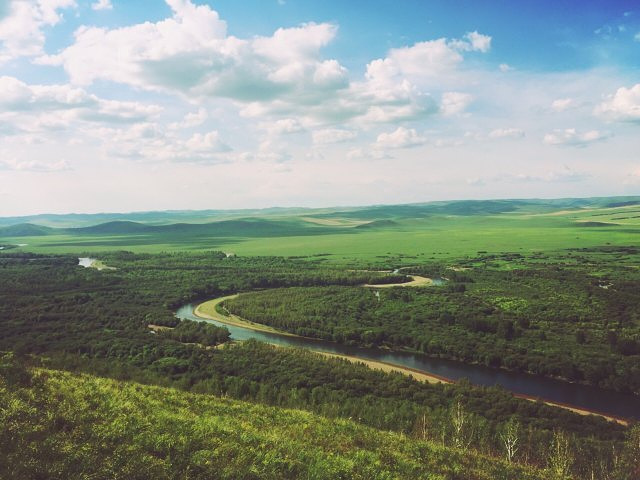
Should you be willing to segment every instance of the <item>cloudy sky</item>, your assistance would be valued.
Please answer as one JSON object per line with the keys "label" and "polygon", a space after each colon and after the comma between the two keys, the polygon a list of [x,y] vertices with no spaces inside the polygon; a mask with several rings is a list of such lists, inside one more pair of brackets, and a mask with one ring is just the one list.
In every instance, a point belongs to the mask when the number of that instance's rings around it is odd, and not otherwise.
{"label": "cloudy sky", "polygon": [[50,212],[80,212],[285,206],[324,206],[415,202],[446,199],[592,196],[640,194],[640,4],[636,1],[527,1],[373,0],[367,1],[215,0],[0,0],[0,216]]}

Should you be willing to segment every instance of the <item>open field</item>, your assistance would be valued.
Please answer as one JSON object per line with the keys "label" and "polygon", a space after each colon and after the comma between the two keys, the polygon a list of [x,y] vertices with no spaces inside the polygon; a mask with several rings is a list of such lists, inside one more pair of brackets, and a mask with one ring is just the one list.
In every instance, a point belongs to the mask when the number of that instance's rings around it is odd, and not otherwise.
{"label": "open field", "polygon": [[[490,253],[511,252],[526,253],[608,245],[637,245],[640,232],[640,207],[636,204],[613,207],[596,205],[568,209],[563,205],[555,206],[554,202],[522,205],[514,201],[496,212],[489,208],[460,209],[454,201],[448,210],[426,206],[383,207],[325,212],[312,216],[307,214],[266,215],[242,219],[216,221],[212,223],[172,224],[162,226],[122,221],[81,228],[44,229],[9,227],[0,228],[0,243],[9,245],[28,244],[20,249],[40,253],[98,252],[108,250],[125,250],[141,252],[222,250],[240,255],[259,256],[265,255],[318,257],[335,262],[355,260],[370,262],[393,258],[399,264],[407,265],[418,260],[443,260],[486,252]],[[610,201],[607,206],[627,203]]]}

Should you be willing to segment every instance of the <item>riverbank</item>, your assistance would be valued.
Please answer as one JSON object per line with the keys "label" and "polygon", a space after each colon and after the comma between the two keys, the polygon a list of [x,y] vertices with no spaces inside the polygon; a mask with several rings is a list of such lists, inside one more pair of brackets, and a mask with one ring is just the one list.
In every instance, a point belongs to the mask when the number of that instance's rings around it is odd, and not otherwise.
{"label": "riverbank", "polygon": [[512,393],[514,397],[535,402],[540,401],[547,405],[565,409],[582,416],[593,415],[601,417],[609,421],[617,423],[624,426],[628,426],[630,421],[619,417],[613,416],[599,412],[584,409],[571,405],[558,402],[554,402],[547,400],[527,395],[515,393]]}
{"label": "riverbank", "polygon": [[386,372],[395,372],[410,376],[417,380],[429,383],[456,383],[452,380],[435,374],[431,374],[407,367],[403,367],[392,364],[386,362],[370,360],[358,357],[311,350],[328,358],[339,358],[354,363],[361,363],[372,369],[379,370]]}
{"label": "riverbank", "polygon": [[370,288],[380,288],[403,287],[413,287],[426,286],[433,285],[434,281],[430,278],[414,275],[409,275],[412,280],[408,282],[401,283],[383,284],[366,284],[362,286]]}
{"label": "riverbank", "polygon": [[[407,367],[403,367],[385,362],[364,359],[359,357],[316,351],[315,352],[329,358],[340,358],[355,363],[360,363],[365,365],[370,368],[387,372],[395,372],[410,376],[419,381],[423,381],[431,384],[438,383],[455,383],[454,380],[434,374],[425,372]],[[522,394],[512,393],[514,397],[534,402],[541,401],[545,404],[551,406],[565,409],[584,416],[591,415],[599,416],[609,421],[616,422],[625,426],[630,425],[627,420],[597,412],[586,410],[570,405],[550,401]]]}
{"label": "riverbank", "polygon": [[78,265],[87,268],[91,268],[95,269],[99,271],[106,270],[116,270],[115,267],[108,266],[100,260],[87,257],[79,257],[79,261]]}
{"label": "riverbank", "polygon": [[[290,333],[280,331],[272,327],[250,321],[229,313],[220,313],[221,303],[228,299],[236,298],[239,294],[235,294],[207,301],[200,304],[191,311],[198,318],[213,320],[225,324],[249,330],[281,336],[309,340],[315,340]],[[362,363],[370,368],[390,372],[396,372],[412,377],[417,380],[432,383],[455,383],[455,380],[432,373],[424,370],[420,370],[379,360],[372,360],[357,356],[316,350],[313,346],[299,346],[329,358],[340,358],[355,363]],[[594,415],[599,416],[609,421],[616,422],[625,426],[629,423],[626,419],[565,403],[545,399],[540,397],[512,392],[514,397],[532,401],[540,401],[548,405],[568,410],[581,415]],[[260,339],[269,343],[269,339]]]}
{"label": "riverbank", "polygon": [[236,298],[238,294],[218,298],[201,303],[194,309],[193,314],[198,317],[205,319],[214,320],[221,323],[240,327],[256,331],[275,334],[285,336],[302,338],[297,335],[275,329],[266,325],[249,321],[232,314],[221,314],[218,309],[223,302],[230,299]]}

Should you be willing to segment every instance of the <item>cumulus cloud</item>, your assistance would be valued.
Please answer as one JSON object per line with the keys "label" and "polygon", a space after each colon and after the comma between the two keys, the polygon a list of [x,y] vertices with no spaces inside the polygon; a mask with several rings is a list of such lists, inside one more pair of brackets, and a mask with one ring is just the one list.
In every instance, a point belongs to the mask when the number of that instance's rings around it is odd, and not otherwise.
{"label": "cumulus cloud", "polygon": [[355,131],[344,129],[323,129],[312,132],[313,144],[332,144],[345,142],[353,139],[357,137],[357,135]]}
{"label": "cumulus cloud", "polygon": [[444,71],[451,70],[463,61],[462,52],[476,51],[485,53],[490,50],[491,37],[474,32],[469,32],[461,39],[450,40],[443,38],[428,41],[418,42],[411,46],[391,49],[385,59],[376,61],[378,70],[384,68],[388,74],[402,73],[406,75],[427,76],[436,75]]}
{"label": "cumulus cloud", "polygon": [[193,152],[199,152],[218,153],[230,151],[230,147],[222,141],[218,131],[213,131],[203,134],[197,133],[192,136],[185,144],[188,149]]}
{"label": "cumulus cloud", "polygon": [[381,133],[377,138],[375,145],[378,148],[406,148],[418,146],[426,143],[427,139],[417,133],[415,129],[408,129],[404,127],[398,127],[395,131],[388,133]]}
{"label": "cumulus cloud", "polygon": [[199,108],[198,112],[191,112],[186,114],[181,122],[175,122],[170,124],[169,128],[173,130],[193,128],[202,124],[207,120],[208,116],[207,111],[203,108]]}
{"label": "cumulus cloud", "polygon": [[269,122],[264,122],[260,124],[260,127],[265,130],[271,135],[281,135],[302,132],[304,128],[301,123],[297,119],[293,118],[287,118]]}
{"label": "cumulus cloud", "polygon": [[96,11],[109,10],[113,9],[113,4],[112,6],[111,0],[99,0],[91,4],[91,8]]}
{"label": "cumulus cloud", "polygon": [[592,130],[582,133],[577,131],[576,129],[570,128],[571,129],[555,130],[551,133],[546,134],[543,139],[544,143],[550,145],[561,145],[583,147],[596,142],[602,141],[610,137],[610,135],[596,130]]}
{"label": "cumulus cloud", "polygon": [[[3,76],[0,80],[0,108],[5,114],[9,113],[21,115],[23,119],[43,118],[56,119],[67,123],[76,120],[83,120],[93,122],[120,123],[129,123],[145,121],[161,112],[161,107],[135,102],[128,102],[102,99],[79,88],[68,85],[29,85],[13,77]],[[61,113],[56,117],[55,112]]]}
{"label": "cumulus cloud", "polygon": [[469,94],[458,92],[446,92],[442,95],[442,99],[440,109],[444,115],[454,115],[463,112],[466,108],[473,100],[473,96]]}
{"label": "cumulus cloud", "polygon": [[[221,163],[229,160],[229,156],[232,149],[221,137],[220,133],[216,130],[205,132],[198,132],[193,134],[185,140],[179,137],[174,130],[165,128],[161,124],[148,122],[150,123],[140,123],[124,128],[103,128],[86,132],[105,144],[109,157],[143,161],[209,164]],[[108,143],[104,139],[109,139]]]}
{"label": "cumulus cloud", "polygon": [[490,132],[488,136],[493,139],[506,138],[521,138],[525,136],[525,132],[521,129],[515,128],[501,128],[499,129],[495,129]]}
{"label": "cumulus cloud", "polygon": [[9,0],[6,9],[6,15],[0,18],[0,64],[22,56],[34,56],[42,54],[45,42],[44,27],[56,25],[62,20],[61,10],[76,6],[76,0],[43,0],[37,1]]}
{"label": "cumulus cloud", "polygon": [[553,101],[551,105],[551,110],[558,112],[562,112],[574,107],[575,107],[575,101],[571,98],[561,98]]}
{"label": "cumulus cloud", "polygon": [[465,52],[486,52],[490,49],[491,37],[473,31],[458,39],[437,39],[389,50],[386,57],[374,60],[367,65],[365,77],[359,81],[350,80],[346,68],[336,60],[322,58],[322,51],[336,36],[337,26],[327,23],[309,23],[290,28],[279,28],[272,35],[244,39],[227,34],[227,24],[207,5],[196,6],[190,0],[167,0],[173,15],[161,21],[111,29],[84,26],[76,31],[74,43],[56,55],[42,56],[38,61],[43,64],[63,66],[74,84],[87,85],[99,80],[107,80],[148,90],[177,93],[196,100],[207,97],[228,98],[241,105],[241,114],[246,117],[304,117],[334,124],[353,119],[364,123],[380,123],[413,120],[440,112],[448,114],[462,111],[471,99],[464,94],[453,92],[444,95],[442,107],[421,85],[421,79],[435,79],[444,72],[452,73],[462,61]]}
{"label": "cumulus cloud", "polygon": [[318,52],[335,37],[337,28],[333,25],[308,23],[294,28],[279,28],[272,36],[243,39],[227,35],[227,24],[207,5],[197,6],[187,0],[166,0],[174,14],[165,20],[112,29],[93,27],[82,27],[75,31],[75,42],[57,55],[44,56],[39,59],[39,63],[63,66],[74,84],[87,85],[99,80],[106,80],[150,90],[181,93],[195,98],[208,97],[223,97],[242,102],[265,101],[288,95],[302,98],[345,87],[347,83],[346,70],[336,60],[322,60]]}
{"label": "cumulus cloud", "polygon": [[640,123],[640,83],[630,88],[621,87],[603,103],[596,107],[595,113],[611,120],[618,121]]}
{"label": "cumulus cloud", "polygon": [[484,53],[488,52],[490,50],[492,38],[490,36],[478,33],[477,30],[473,32],[469,32],[464,36],[464,40],[460,41],[454,42],[454,45],[461,50],[470,51],[478,51]]}

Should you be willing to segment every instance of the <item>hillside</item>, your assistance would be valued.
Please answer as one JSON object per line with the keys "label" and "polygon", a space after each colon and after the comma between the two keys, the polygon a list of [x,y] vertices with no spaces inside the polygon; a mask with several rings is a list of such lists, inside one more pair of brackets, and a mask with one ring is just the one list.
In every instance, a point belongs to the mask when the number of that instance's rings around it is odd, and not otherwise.
{"label": "hillside", "polygon": [[345,420],[332,420],[301,411],[269,407],[164,388],[153,387],[49,370],[35,370],[32,376],[4,358],[0,364],[0,404],[8,407],[0,409],[3,427],[0,437],[0,477],[27,479],[43,478],[54,479],[84,478],[225,479],[393,479],[547,479],[542,472],[508,465],[499,460],[416,440],[396,433],[382,432]]}

